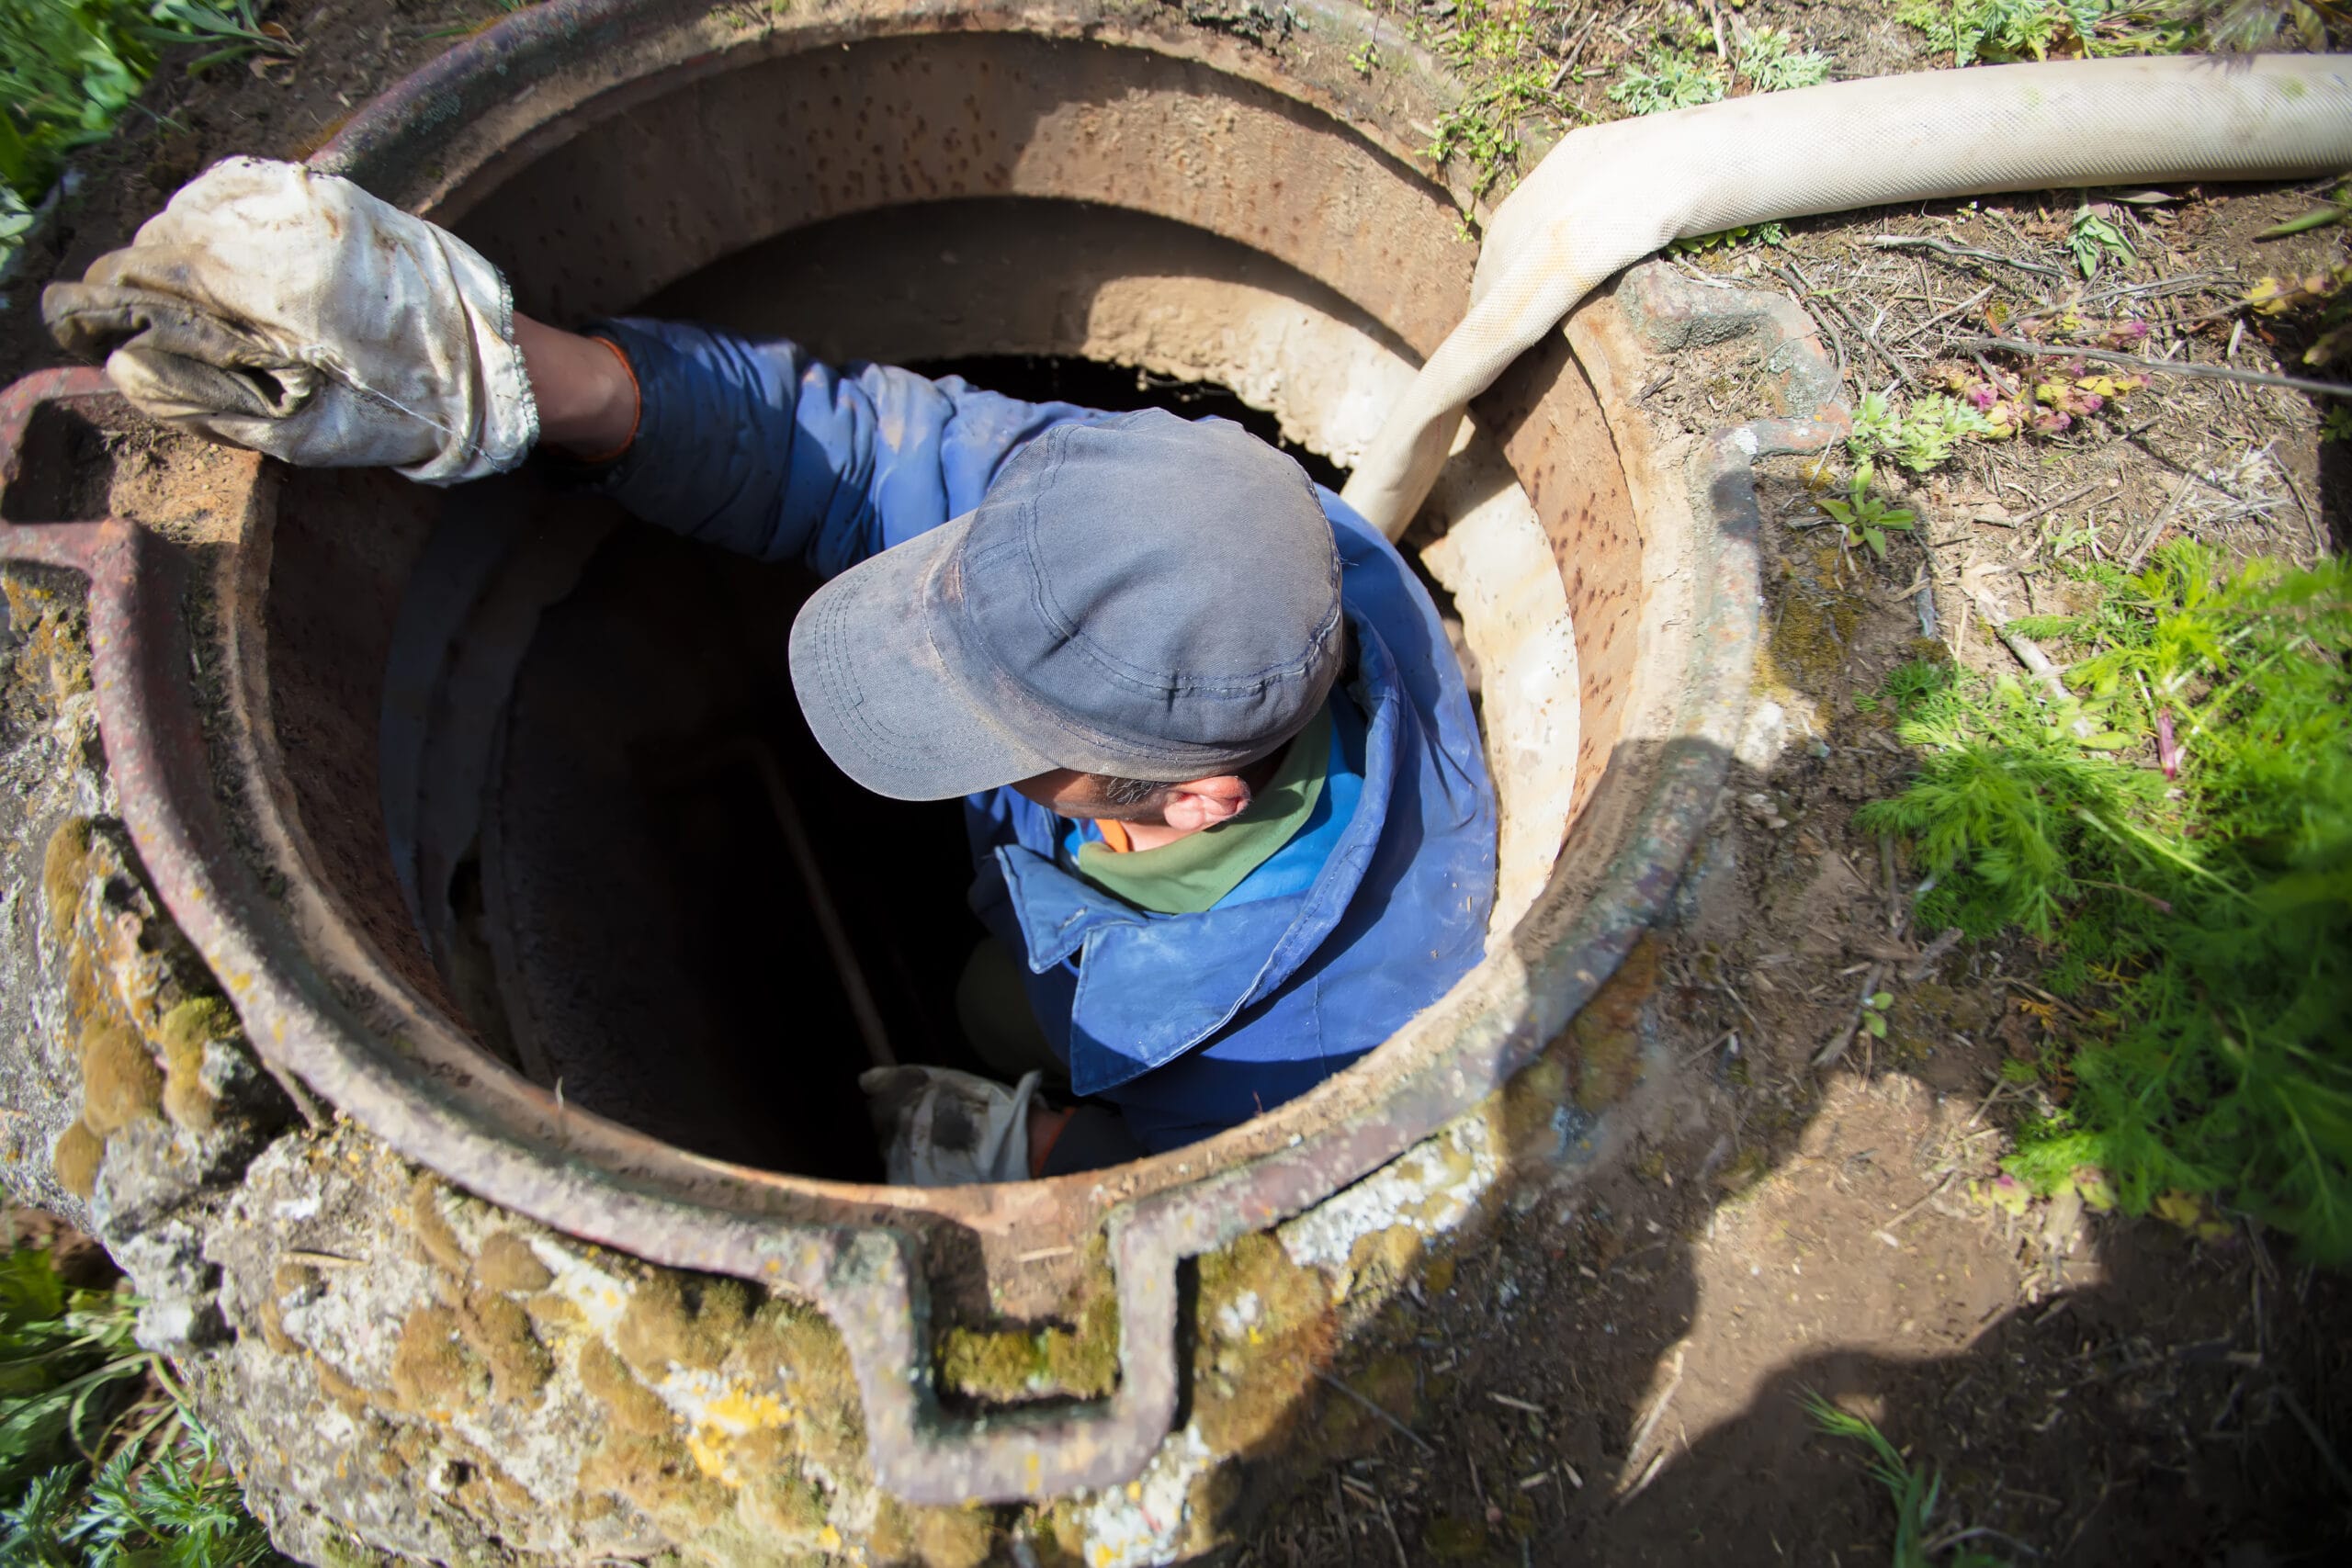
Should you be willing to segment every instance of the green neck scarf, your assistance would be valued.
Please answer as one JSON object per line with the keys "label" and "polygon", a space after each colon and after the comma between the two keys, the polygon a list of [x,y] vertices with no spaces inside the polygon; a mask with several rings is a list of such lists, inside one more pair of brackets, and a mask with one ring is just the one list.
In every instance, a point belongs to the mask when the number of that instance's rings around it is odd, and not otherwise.
{"label": "green neck scarf", "polygon": [[1095,841],[1082,845],[1078,855],[1079,874],[1100,889],[1140,908],[1164,914],[1201,913],[1212,908],[1293,838],[1309,817],[1321,795],[1329,761],[1332,725],[1328,704],[1293,740],[1274,777],[1244,811],[1227,821],[1154,849],[1120,852]]}

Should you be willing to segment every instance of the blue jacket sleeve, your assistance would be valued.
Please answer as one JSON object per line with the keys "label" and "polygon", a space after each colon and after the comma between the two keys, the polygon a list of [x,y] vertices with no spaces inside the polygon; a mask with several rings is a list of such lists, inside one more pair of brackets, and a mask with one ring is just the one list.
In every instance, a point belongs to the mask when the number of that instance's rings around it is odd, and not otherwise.
{"label": "blue jacket sleeve", "polygon": [[622,319],[589,328],[622,347],[639,381],[641,420],[628,451],[587,479],[587,488],[610,496],[639,517],[679,534],[765,560],[801,562],[826,578],[973,509],[1009,455],[1053,423],[1102,416],[1063,402],[1035,404],[970,388],[957,377],[933,380],[902,369],[869,365],[828,367],[786,339],[755,342],[692,324]]}

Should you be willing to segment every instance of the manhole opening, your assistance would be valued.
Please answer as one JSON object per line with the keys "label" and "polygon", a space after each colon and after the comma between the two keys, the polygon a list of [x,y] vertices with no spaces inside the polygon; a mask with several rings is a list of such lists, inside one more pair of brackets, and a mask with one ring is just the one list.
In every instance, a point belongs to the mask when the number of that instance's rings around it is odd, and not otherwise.
{"label": "manhole opening", "polygon": [[[797,567],[759,563],[630,521],[613,526],[518,638],[512,584],[547,571],[545,537],[523,530],[492,576],[471,555],[429,548],[407,588],[393,665],[435,669],[424,733],[387,717],[387,778],[416,778],[418,804],[386,798],[387,821],[404,824],[417,925],[449,995],[485,1049],[575,1104],[709,1157],[821,1179],[878,1182],[884,1176],[856,1078],[878,1055],[987,1072],[959,1023],[957,985],[984,930],[966,903],[973,873],[961,802],[908,804],[868,795],[831,766],[805,727],[789,682],[786,632],[814,578]],[[1028,400],[1229,417],[1281,446],[1327,485],[1344,482],[1343,469],[1283,438],[1275,421],[1225,387],[1066,355],[1022,355],[920,360],[907,367]],[[416,606],[472,596],[475,604],[454,636]],[[514,641],[509,680],[479,645],[501,634]],[[492,506],[453,511],[441,531],[473,527]],[[421,763],[401,767],[390,753],[422,746]],[[451,738],[461,730],[487,739],[471,750]]]}
{"label": "manhole opening", "polygon": [[[956,1221],[1001,1195],[854,1193],[724,1169],[702,1154],[781,1176],[873,1174],[870,1137],[854,1080],[867,1054],[798,927],[748,889],[806,882],[768,779],[780,773],[845,921],[869,898],[882,937],[936,966],[907,976],[885,951],[858,959],[885,1035],[909,1058],[956,1059],[946,988],[977,935],[963,901],[970,858],[954,805],[925,815],[826,793],[791,697],[783,637],[808,581],[640,527],[608,504],[521,476],[439,494],[374,475],[307,471],[283,477],[261,570],[265,856],[288,872],[296,939],[356,1026],[325,1047],[400,1055],[482,1117],[419,1137],[481,1156],[477,1140],[556,1138],[574,1161],[725,1206],[823,1215],[872,1204]],[[1013,394],[1114,406],[1166,397],[1195,414],[1214,384],[1342,463],[1363,451],[1465,298],[1473,253],[1447,195],[1403,156],[1416,99],[1374,113],[1328,51],[1273,61],[1177,26],[1080,40],[995,30],[1027,21],[870,22],[853,6],[850,35],[786,28],[715,54],[702,33],[662,31],[624,91],[572,75],[565,41],[534,35],[468,119],[409,99],[356,122],[327,157],[380,192],[423,208],[501,263],[532,316],[573,323],[625,311],[797,340],[819,360],[955,368]],[[1479,429],[1434,499],[1429,569],[1454,586],[1480,660],[1502,795],[1498,933],[1536,907],[1566,832],[1618,749],[1636,690],[1647,556],[1594,394],[1555,338],[1483,402]],[[1148,1161],[1091,1186],[1059,1185],[986,1245],[1031,1251],[1111,1203],[1288,1147],[1384,1106],[1400,1078],[1459,1044],[1425,1011],[1359,1070],[1216,1141],[1215,1153]],[[491,558],[419,638],[420,604],[459,536]],[[890,857],[902,852],[937,879],[922,890]],[[403,664],[410,646],[455,649],[453,659]],[[1623,811],[1593,829],[1614,851]]]}

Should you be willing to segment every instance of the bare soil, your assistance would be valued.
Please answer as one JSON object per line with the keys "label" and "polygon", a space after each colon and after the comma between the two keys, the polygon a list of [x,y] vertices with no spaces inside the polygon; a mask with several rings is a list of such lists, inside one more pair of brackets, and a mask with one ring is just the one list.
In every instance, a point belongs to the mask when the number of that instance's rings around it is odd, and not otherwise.
{"label": "bare soil", "polygon": [[[1855,806],[1900,785],[1910,759],[1879,717],[1855,706],[1922,637],[1917,588],[1931,586],[1938,640],[1980,669],[2012,667],[1966,604],[1981,587],[2010,614],[2063,604],[2063,560],[2118,557],[2181,531],[2240,550],[2302,558],[2339,538],[2352,497],[2340,443],[2323,447],[2308,396],[2215,381],[2163,378],[2056,439],[1973,444],[1925,479],[1894,476],[1923,525],[1877,562],[1811,529],[1813,486],[1795,462],[1765,475],[1769,655],[1757,696],[1781,712],[1786,750],[1728,793],[1674,922],[1636,960],[1640,1007],[1679,1089],[1623,1168],[1534,1197],[1477,1254],[1423,1281],[1412,1430],[1311,1482],[1238,1555],[1261,1568],[1364,1562],[1873,1563],[1891,1552],[1894,1510],[1853,1447],[1819,1437],[1800,1403],[1810,1390],[1871,1418],[1944,1488],[1932,1533],[2004,1560],[2129,1564],[2338,1561],[2352,1534],[2352,1363],[2346,1280],[2301,1267],[2251,1225],[2203,1245],[2161,1225],[2041,1204],[2013,1215],[1971,1195],[1997,1168],[2020,1097],[1996,1089],[2000,1061],[2069,1022],[2037,989],[2028,947],[1944,950],[1902,920],[1915,874],[1849,825]],[[1856,396],[1971,358],[1951,341],[2062,302],[2150,322],[2149,353],[2220,366],[2301,372],[2299,329],[2229,310],[2256,276],[2307,269],[2342,248],[2341,230],[2276,243],[2253,238],[2324,189],[2176,188],[2161,202],[2114,207],[2137,258],[2085,286],[2064,250],[2073,192],[1853,214],[1791,225],[1788,246],[1713,251],[1680,265],[1808,299]],[[270,10],[307,49],[290,67],[159,75],[127,134],[86,161],[87,192],[0,310],[0,373],[57,362],[33,308],[47,276],[75,276],[213,158],[234,152],[301,156],[357,104],[497,12],[492,0],[288,0]],[[1883,4],[1752,0],[1733,12],[1833,53],[1842,76],[1933,66]],[[1744,366],[1695,361],[1652,401],[1699,431],[1740,419]],[[1604,64],[1630,51],[1654,6],[1564,13],[1553,50]],[[1861,1034],[1826,1068],[1812,1059],[1851,1024],[1866,980],[1896,993],[1888,1040]],[[1935,239],[2031,266],[1873,244],[1879,235]],[[1577,88],[1608,113],[1603,77]]]}

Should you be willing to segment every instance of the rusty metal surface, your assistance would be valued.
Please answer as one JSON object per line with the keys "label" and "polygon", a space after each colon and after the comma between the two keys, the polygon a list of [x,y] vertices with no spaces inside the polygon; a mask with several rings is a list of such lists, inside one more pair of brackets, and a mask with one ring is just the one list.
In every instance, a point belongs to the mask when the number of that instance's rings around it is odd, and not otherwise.
{"label": "rusty metal surface", "polygon": [[[1640,650],[1667,663],[1653,753],[1595,776],[1604,809],[1588,813],[1551,886],[1507,946],[1360,1067],[1258,1122],[1209,1143],[1101,1176],[943,1193],[842,1187],[693,1158],[628,1128],[582,1116],[480,1052],[432,993],[384,956],[391,939],[357,928],[345,896],[322,887],[314,837],[283,775],[311,761],[277,750],[268,665],[270,538],[247,540],[225,586],[245,704],[234,756],[209,753],[190,691],[179,596],[189,565],[168,543],[122,523],[6,529],[0,554],[88,570],[102,721],[127,819],[164,899],[232,996],[263,1055],[400,1150],[491,1201],[660,1264],[737,1275],[815,1303],[843,1334],[865,1400],[869,1451],[881,1483],[912,1502],[1029,1498],[1125,1481],[1160,1444],[1178,1404],[1175,1274],[1181,1261],[1312,1206],[1475,1106],[1556,1036],[1665,903],[1713,803],[1743,704],[1757,628],[1750,435],[1713,442],[1699,473],[1700,525],[1686,543],[1697,633],[1679,648]],[[1100,1406],[965,1422],[944,1417],[931,1392],[926,1279],[947,1245],[1006,1250],[1105,1224],[1121,1315],[1121,1382]],[[616,90],[635,62],[601,53],[666,28],[665,62],[693,59],[677,41],[689,6],[555,0],[462,47],[356,119],[326,156],[379,177],[408,159],[412,191],[458,180],[439,141],[456,111],[537,84],[555,125],[567,106]],[[1589,548],[1577,630],[1605,671],[1634,664],[1645,542],[1607,487],[1617,462],[1600,405],[1565,356],[1534,377],[1514,458],[1566,561]],[[1139,28],[1136,7],[1058,8],[837,6],[790,40],[797,47],[876,18],[895,28],[1022,27],[1081,33],[1113,15]],[[91,382],[36,378],[0,400],[0,437],[13,450],[32,401],[91,392]],[[236,835],[209,781],[222,762],[246,775]],[[599,88],[551,85],[585,57],[612,77]],[[1245,52],[1230,40],[1186,39],[1186,49],[1219,59]],[[400,908],[388,858],[371,904]],[[750,44],[718,22],[705,56]],[[1585,732],[1617,753],[1623,722]],[[1608,613],[1614,593],[1633,594],[1621,631]],[[1427,337],[1425,321],[1390,321],[1408,341]],[[364,812],[339,829],[361,846]],[[1253,59],[1258,86],[1280,73]]]}

